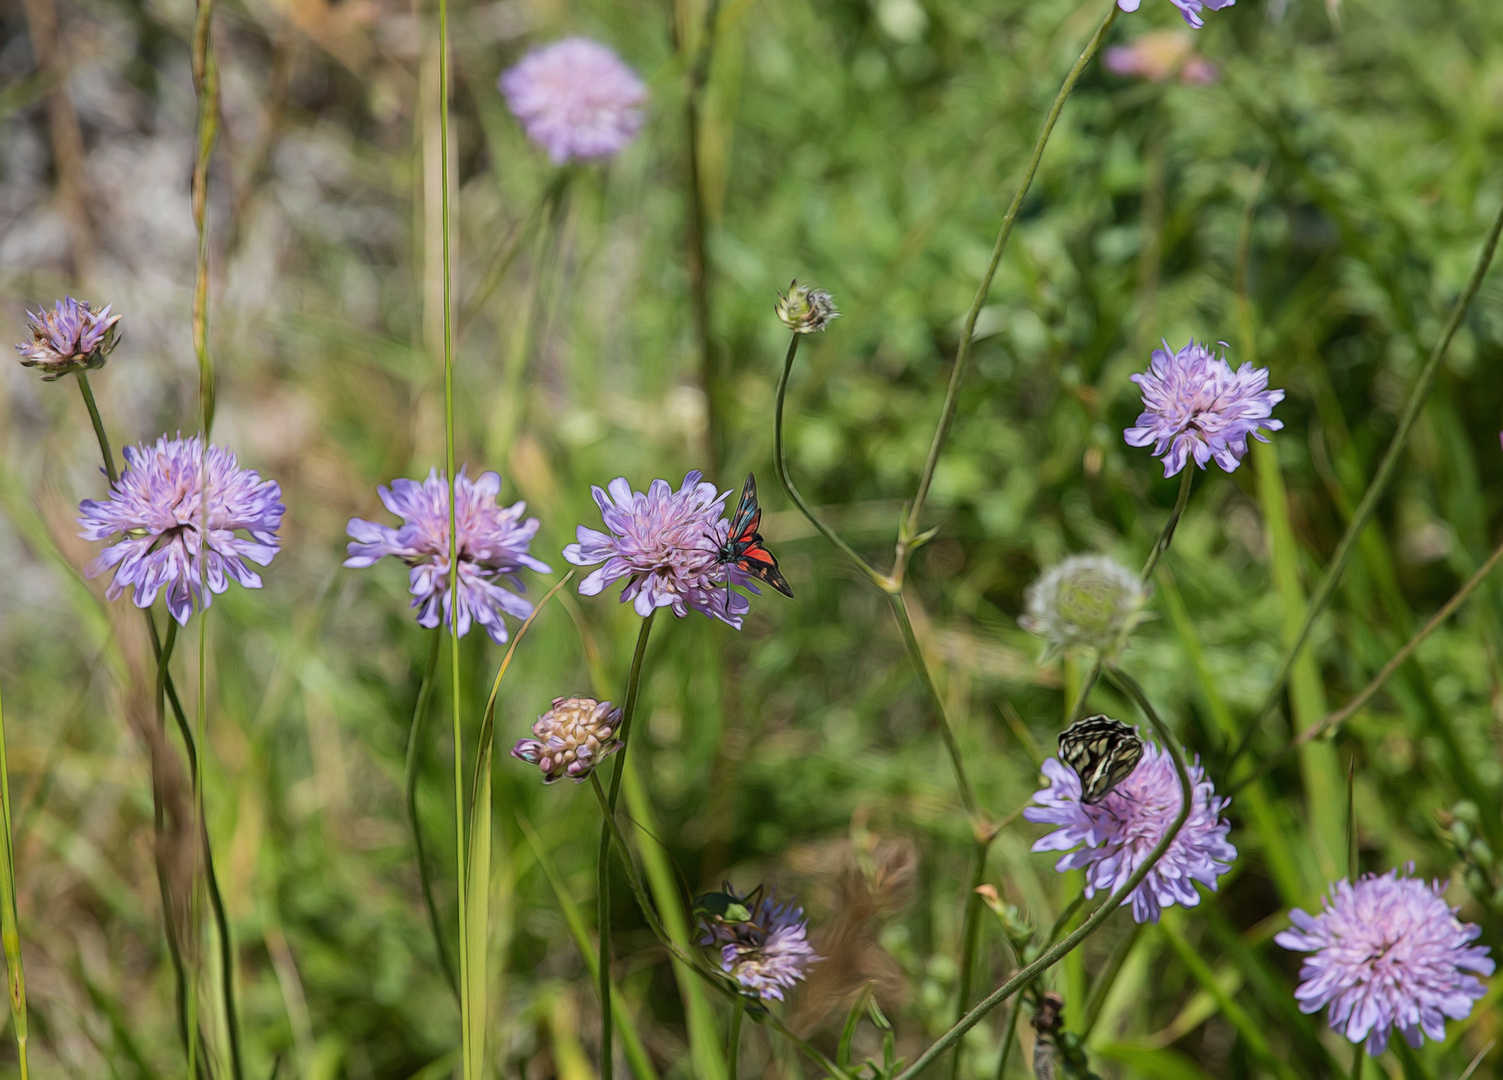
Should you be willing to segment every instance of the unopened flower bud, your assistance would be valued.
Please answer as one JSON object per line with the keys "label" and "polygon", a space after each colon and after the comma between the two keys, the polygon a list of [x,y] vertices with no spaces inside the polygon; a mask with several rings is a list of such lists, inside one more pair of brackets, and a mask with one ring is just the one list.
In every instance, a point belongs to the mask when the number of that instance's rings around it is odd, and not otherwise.
{"label": "unopened flower bud", "polygon": [[839,316],[831,294],[826,291],[799,285],[795,278],[791,283],[787,294],[779,293],[776,311],[781,321],[795,333],[806,334],[825,330],[829,323]]}
{"label": "unopened flower bud", "polygon": [[111,304],[95,313],[88,302],[78,301],[70,296],[56,302],[51,313],[44,308],[27,316],[33,340],[16,344],[23,366],[40,368],[45,381],[54,381],[67,373],[102,368],[108,355],[118,343],[120,315],[111,315]]}
{"label": "unopened flower bud", "polygon": [[1023,628],[1050,641],[1046,656],[1083,648],[1109,655],[1117,651],[1134,628],[1143,620],[1148,591],[1136,574],[1107,557],[1091,555],[1074,556],[1052,568],[1026,591],[1026,612],[1018,621]]}
{"label": "unopened flower bud", "polygon": [[539,718],[531,729],[535,738],[519,740],[511,752],[515,758],[540,767],[546,784],[552,784],[566,775],[577,783],[586,779],[597,765],[624,745],[616,737],[622,721],[622,711],[609,703],[586,697],[555,698],[550,709]]}

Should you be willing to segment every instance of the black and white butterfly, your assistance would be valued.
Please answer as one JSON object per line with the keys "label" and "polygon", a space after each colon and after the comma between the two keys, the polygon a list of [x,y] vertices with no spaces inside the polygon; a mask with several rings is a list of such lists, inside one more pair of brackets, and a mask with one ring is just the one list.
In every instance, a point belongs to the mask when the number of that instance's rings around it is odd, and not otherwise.
{"label": "black and white butterfly", "polygon": [[1058,736],[1059,759],[1076,772],[1081,784],[1083,804],[1097,804],[1119,784],[1130,776],[1143,756],[1144,743],[1134,728],[1103,714],[1084,718],[1072,724]]}

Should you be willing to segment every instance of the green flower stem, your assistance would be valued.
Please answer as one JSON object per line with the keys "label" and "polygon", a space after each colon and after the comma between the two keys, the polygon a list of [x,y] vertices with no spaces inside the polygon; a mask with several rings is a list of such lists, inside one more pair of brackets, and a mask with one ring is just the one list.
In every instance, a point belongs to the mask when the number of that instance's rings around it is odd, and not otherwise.
{"label": "green flower stem", "polygon": [[423,895],[437,954],[445,976],[457,998],[459,994],[459,986],[452,961],[446,946],[425,852],[417,805],[418,761],[421,729],[430,703],[443,632],[440,626],[431,631],[431,644],[410,727],[404,766],[405,803],[413,840]]}
{"label": "green flower stem", "polygon": [[10,1008],[15,1031],[21,1080],[28,1079],[28,1019],[24,973],[20,945],[11,809],[2,704],[0,706],[0,812],[4,829],[3,846],[0,850],[0,894],[0,939],[6,959]]}
{"label": "green flower stem", "polygon": [[107,434],[100,415],[88,378],[86,370],[79,370],[76,374],[77,381],[92,424],[101,453],[107,476],[112,487],[119,479]]}
{"label": "green flower stem", "polygon": [[[957,1023],[964,1016],[969,1004],[980,926],[981,897],[976,891],[983,881],[990,842],[997,833],[993,830],[986,830],[984,834],[978,831],[973,853],[973,870],[967,891],[961,931],[961,946],[955,1017]],[[960,1047],[957,1043],[956,1052],[951,1059],[950,1074],[951,1080],[958,1078],[961,1058]]]}
{"label": "green flower stem", "polygon": [[[613,1069],[612,1041],[613,1027],[611,1007],[609,855],[612,831],[616,829],[615,812],[623,776],[630,732],[638,698],[645,653],[656,614],[655,610],[642,619],[631,665],[619,736],[622,745],[616,756],[609,794],[603,805],[604,819],[597,862],[597,909],[599,953],[598,976],[601,1005],[601,1080],[611,1080]],[[641,892],[640,881],[633,886],[638,892],[638,904],[644,904],[646,894]],[[622,843],[623,860],[630,862]],[[644,912],[651,912],[650,908],[644,906]],[[665,941],[667,935],[659,934]]]}
{"label": "green flower stem", "polygon": [[973,820],[973,826],[979,824],[982,813],[967,774],[962,753],[949,721],[943,700],[915,635],[904,597],[901,592],[888,592],[888,598],[911,658],[919,674],[938,720],[942,740],[951,758],[962,803]]}
{"label": "green flower stem", "polygon": [[1187,505],[1196,470],[1192,461],[1187,460],[1181,472],[1181,481],[1175,504],[1141,571],[1140,578],[1145,584],[1149,582],[1158,563],[1171,544],[1174,533]]}
{"label": "green flower stem", "polygon": [[1105,1005],[1107,996],[1141,935],[1142,925],[1135,922],[1129,932],[1117,943],[1104,966],[1092,984],[1079,1021],[1078,1033],[1081,1041],[1087,1041]]}
{"label": "green flower stem", "polygon": [[745,1010],[744,998],[738,996],[733,1005],[727,1042],[726,1060],[729,1080],[738,1080],[738,1069],[741,1028]]}
{"label": "green flower stem", "polygon": [[1363,1045],[1359,1043],[1353,1046],[1353,1060],[1350,1074],[1351,1080],[1361,1080],[1363,1072],[1363,1060],[1365,1056],[1365,1051]]}
{"label": "green flower stem", "polygon": [[1180,781],[1182,796],[1181,806],[1171,826],[1129,878],[1074,931],[1017,972],[995,991],[966,1013],[965,1017],[937,1040],[910,1066],[897,1076],[897,1080],[912,1080],[920,1075],[994,1008],[1024,987],[1091,936],[1138,886],[1169,848],[1189,815],[1193,797],[1193,788],[1181,748],[1133,679],[1116,668],[1109,668],[1108,675],[1140,708],[1169,753]]}
{"label": "green flower stem", "polygon": [[706,8],[702,34],[695,57],[689,67],[684,109],[687,158],[685,180],[688,209],[686,236],[686,257],[691,308],[700,363],[702,387],[706,397],[707,439],[711,467],[717,472],[726,448],[722,393],[712,337],[707,240],[707,215],[702,187],[700,112],[713,52],[720,0],[709,0]]}
{"label": "green flower stem", "polygon": [[987,267],[968,311],[940,417],[915,497],[910,506],[902,528],[896,555],[894,576],[901,578],[909,556],[916,545],[911,541],[918,536],[920,519],[938,463],[955,417],[959,390],[969,365],[976,323],[989,293],[992,282],[1042,158],[1045,148],[1065,103],[1089,62],[1093,59],[1120,13],[1116,0],[1111,0],[1108,12],[1068,73],[1047,115],[1020,182],[1002,221]]}
{"label": "green flower stem", "polygon": [[1410,434],[1438,374],[1440,365],[1455,333],[1480,288],[1496,252],[1503,226],[1503,206],[1499,209],[1468,284],[1454,304],[1438,339],[1412,388],[1393,437],[1374,476],[1352,516],[1323,575],[1310,600],[1300,629],[1282,656],[1267,695],[1227,763],[1228,771],[1249,747],[1253,738],[1279,705],[1294,665],[1310,636],[1313,625],[1331,599],[1358,540],[1390,484]]}
{"label": "green flower stem", "polygon": [[783,422],[785,402],[790,376],[802,335],[795,332],[792,336],[776,391],[775,403],[774,456],[777,475],[782,487],[790,499],[810,523],[876,585],[884,591],[890,592],[892,584],[889,578],[875,569],[818,516],[796,488],[788,471],[783,435]]}

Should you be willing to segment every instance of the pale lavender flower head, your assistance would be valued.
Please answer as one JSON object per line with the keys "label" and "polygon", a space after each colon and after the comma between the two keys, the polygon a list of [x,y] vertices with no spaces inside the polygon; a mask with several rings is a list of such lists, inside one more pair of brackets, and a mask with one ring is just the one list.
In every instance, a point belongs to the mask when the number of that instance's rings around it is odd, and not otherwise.
{"label": "pale lavender flower head", "polygon": [[719,493],[713,484],[701,481],[701,472],[690,471],[677,492],[663,479],[654,479],[646,493],[635,492],[625,477],[612,481],[607,490],[591,487],[608,533],[578,526],[577,542],[564,547],[564,558],[576,567],[602,564],[579,583],[580,594],[593,597],[618,580],[626,579],[620,601],[632,601],[636,612],[643,617],[664,606],[682,618],[692,609],[739,629],[750,604],[746,597],[727,588],[728,583],[759,593],[749,577],[736,567],[718,562],[717,553],[728,537],[729,525],[722,515],[728,492]]}
{"label": "pale lavender flower head", "polygon": [[765,1000],[783,1000],[785,991],[807,976],[809,969],[821,959],[807,941],[807,922],[801,908],[778,903],[774,892],[768,891],[750,910],[751,918],[743,922],[700,923],[704,934],[699,943],[703,945],[720,944],[721,968],[742,986]]}
{"label": "pale lavender flower head", "polygon": [[1202,470],[1212,458],[1227,472],[1234,471],[1247,451],[1249,436],[1268,441],[1259,429],[1280,430],[1283,422],[1270,418],[1271,408],[1285,397],[1283,389],[1267,390],[1268,371],[1245,362],[1234,372],[1224,359],[1193,340],[1176,353],[1164,341],[1164,348],[1153,352],[1149,372],[1130,376],[1140,386],[1145,411],[1138,416],[1137,425],[1124,431],[1125,441],[1136,448],[1153,444],[1152,455],[1163,458],[1166,478],[1181,472],[1190,456]]}
{"label": "pale lavender flower head", "polygon": [[1329,1003],[1329,1026],[1356,1044],[1364,1041],[1371,1056],[1383,1053],[1392,1030],[1397,1029],[1412,1047],[1420,1047],[1426,1034],[1433,1040],[1443,1040],[1445,1019],[1462,1019],[1470,1013],[1474,1001],[1484,996],[1485,987],[1471,972],[1490,977],[1495,967],[1487,947],[1470,944],[1482,933],[1478,926],[1458,921],[1455,908],[1446,905],[1441,882],[1428,883],[1412,877],[1412,863],[1401,878],[1396,869],[1382,875],[1367,874],[1354,884],[1344,880],[1333,884],[1318,916],[1295,908],[1290,915],[1294,928],[1275,935],[1275,942],[1287,949],[1312,953],[1303,962],[1295,995],[1302,1013],[1312,1013]]}
{"label": "pale lavender flower head", "polygon": [[553,699],[552,707],[533,724],[532,731],[535,738],[519,740],[511,751],[512,756],[540,768],[545,784],[551,784],[565,776],[577,783],[583,782],[604,759],[624,746],[616,737],[623,718],[622,710],[611,703],[585,697]]}
{"label": "pale lavender flower head", "polygon": [[528,137],[545,149],[556,165],[577,159],[609,158],[619,152],[638,134],[643,122],[642,107],[647,98],[646,86],[610,48],[585,38],[571,37],[533,50],[500,77],[499,86],[512,112],[521,122]]}
{"label": "pale lavender flower head", "polygon": [[[1057,871],[1085,870],[1084,896],[1116,890],[1141,865],[1172,824],[1181,806],[1182,792],[1171,756],[1149,742],[1136,769],[1095,805],[1082,802],[1079,776],[1053,757],[1043,762],[1042,771],[1051,784],[1033,795],[1037,805],[1024,810],[1026,820],[1059,826],[1033,844],[1032,851],[1068,851],[1056,864]],[[1131,902],[1136,922],[1157,922],[1163,906],[1197,906],[1201,899],[1193,883],[1198,881],[1215,891],[1218,878],[1236,859],[1236,850],[1228,841],[1230,823],[1220,814],[1230,801],[1219,797],[1197,761],[1188,769],[1194,790],[1191,812],[1170,847],[1123,903]]]}
{"label": "pale lavender flower head", "polygon": [[[1207,8],[1215,12],[1234,5],[1235,0],[1172,0],[1184,19],[1192,28],[1199,29],[1204,25],[1199,13]],[[1134,12],[1140,7],[1140,0],[1117,0],[1118,7],[1125,12]]]}
{"label": "pale lavender flower head", "polygon": [[[116,567],[107,595],[112,600],[134,587],[134,604],[147,609],[164,589],[167,610],[179,623],[185,625],[196,606],[208,607],[214,594],[225,592],[230,577],[248,588],[261,588],[262,580],[246,561],[267,567],[279,549],[277,534],[284,511],[279,485],[237,465],[236,455],[211,444],[204,453],[199,437],[169,439],[163,435],[155,444],[124,448],[126,467],[104,501],[84,500],[80,505],[81,536],[94,542],[118,537],[85,570],[90,578]],[[204,464],[207,468],[208,537],[207,557],[203,553]]]}
{"label": "pale lavender flower head", "polygon": [[45,381],[54,381],[67,373],[102,368],[106,358],[118,343],[120,315],[111,315],[111,304],[96,313],[88,303],[69,296],[56,302],[51,313],[44,308],[28,315],[32,340],[15,345],[23,366],[40,368]]}
{"label": "pale lavender flower head", "polygon": [[[539,527],[538,518],[523,518],[527,504],[520,501],[505,509],[497,504],[502,479],[492,471],[471,482],[462,466],[455,480],[459,570],[459,637],[468,634],[473,618],[497,644],[508,641],[504,614],[523,620],[532,613],[532,604],[516,593],[526,588],[519,575],[523,567],[547,574],[551,568],[529,554],[528,548]],[[424,482],[398,478],[389,488],[377,487],[385,508],[404,520],[396,529],[358,518],[350,520],[346,530],[352,538],[344,566],[363,569],[390,555],[409,565],[409,588],[421,627],[452,625],[449,567],[449,486],[445,475],[434,467]]]}

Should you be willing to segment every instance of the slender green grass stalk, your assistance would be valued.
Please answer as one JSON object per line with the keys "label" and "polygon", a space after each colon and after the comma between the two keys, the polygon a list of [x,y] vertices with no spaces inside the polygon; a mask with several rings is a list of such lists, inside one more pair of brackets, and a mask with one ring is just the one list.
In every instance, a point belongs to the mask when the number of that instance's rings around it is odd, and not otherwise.
{"label": "slender green grass stalk", "polygon": [[609,795],[604,810],[606,820],[602,828],[597,863],[597,912],[599,949],[598,980],[601,1003],[601,1080],[611,1080],[613,1068],[610,957],[610,894],[609,887],[611,831],[615,826],[614,814],[618,799],[629,745],[629,736],[636,707],[645,653],[656,610],[642,619],[631,665],[619,737],[622,745],[616,756]]}
{"label": "slender green grass stalk", "polygon": [[[990,839],[997,834],[991,830],[985,838],[978,833],[973,852],[973,867],[963,914],[961,933],[960,962],[957,984],[957,996],[954,1022],[959,1022],[969,1005],[980,925],[981,896],[976,892],[984,878]],[[950,1074],[951,1080],[955,1080],[959,1075],[962,1054],[958,1043],[956,1053],[951,1057]]]}
{"label": "slender green grass stalk", "polygon": [[410,727],[404,765],[404,781],[405,803],[412,835],[424,900],[440,965],[457,1001],[459,997],[459,985],[444,937],[425,852],[417,805],[418,765],[421,727],[428,711],[443,634],[443,627],[436,627],[431,633],[431,644]]}
{"label": "slender green grass stalk", "polygon": [[700,110],[712,60],[720,0],[708,0],[697,52],[689,65],[684,110],[686,141],[686,173],[685,180],[688,209],[686,236],[686,255],[691,309],[700,364],[702,386],[706,401],[706,434],[712,471],[717,474],[727,451],[721,387],[712,336],[707,235],[707,217],[703,194],[700,161]]}
{"label": "slender green grass stalk", "polygon": [[[458,609],[459,597],[455,434],[451,227],[449,152],[449,104],[450,86],[447,0],[438,0],[439,106],[442,255],[443,359],[445,443],[449,514],[449,626],[451,645],[451,700],[454,763],[453,768],[456,832],[455,858],[457,886],[462,1074],[465,1080],[478,1080],[480,1070],[473,1044],[474,1025],[484,1019],[475,1015],[477,988],[471,984],[477,973],[471,972],[466,867],[467,861],[460,644]],[[483,968],[477,978],[484,979]]]}
{"label": "slender green grass stalk", "polygon": [[1169,829],[1127,880],[1087,917],[1080,927],[1046,950],[1035,960],[1021,969],[973,1008],[898,1075],[897,1080],[914,1080],[954,1045],[987,1014],[1052,966],[1096,932],[1149,873],[1168,849],[1189,815],[1193,797],[1193,788],[1181,748],[1134,680],[1120,669],[1108,668],[1108,675],[1139,707],[1170,754],[1181,784],[1181,807]]}
{"label": "slender green grass stalk", "polygon": [[1320,722],[1297,734],[1291,741],[1274,753],[1263,757],[1252,771],[1230,788],[1229,795],[1233,795],[1258,779],[1299,747],[1336,730],[1360,710],[1413,654],[1418,647],[1453,614],[1489,575],[1503,557],[1503,544],[1500,544],[1485,562],[1463,585],[1384,665],[1347,704],[1323,717]]}
{"label": "slender green grass stalk", "polygon": [[76,373],[77,381],[92,424],[101,453],[107,476],[112,486],[119,480],[106,430],[97,406],[86,371],[81,370]]}
{"label": "slender green grass stalk", "polygon": [[[529,821],[519,813],[517,821],[552,888],[567,927],[592,978],[598,974],[598,956],[595,945],[590,939],[582,913],[567,889],[544,844]],[[618,993],[612,995],[612,1007],[616,1028],[621,1040],[623,1056],[636,1080],[659,1080],[659,1075],[646,1051],[629,1009]]]}
{"label": "slender green grass stalk", "polygon": [[729,1080],[737,1080],[738,1074],[741,1029],[745,1010],[745,999],[738,995],[733,1004],[727,1040],[727,1050],[726,1055]]}
{"label": "slender green grass stalk", "polygon": [[1131,928],[1114,947],[1112,952],[1092,983],[1078,1023],[1078,1034],[1083,1042],[1088,1039],[1100,1016],[1112,987],[1141,935],[1142,925],[1135,922]]}
{"label": "slender green grass stalk", "polygon": [[0,846],[0,911],[0,938],[6,960],[10,1006],[16,1037],[20,1078],[28,1079],[28,1020],[24,972],[21,953],[17,905],[17,893],[10,798],[2,702],[0,704],[0,823],[5,830]]}
{"label": "slender green grass stalk", "polygon": [[1430,354],[1410,392],[1393,437],[1373,477],[1351,517],[1331,559],[1308,604],[1302,622],[1281,657],[1268,693],[1227,764],[1228,771],[1248,748],[1256,734],[1279,705],[1286,684],[1317,620],[1334,594],[1335,589],[1363,531],[1392,480],[1410,434],[1438,374],[1440,365],[1455,333],[1480,288],[1495,255],[1503,225],[1502,206],[1484,241],[1481,253],[1468,282],[1453,307]]}

